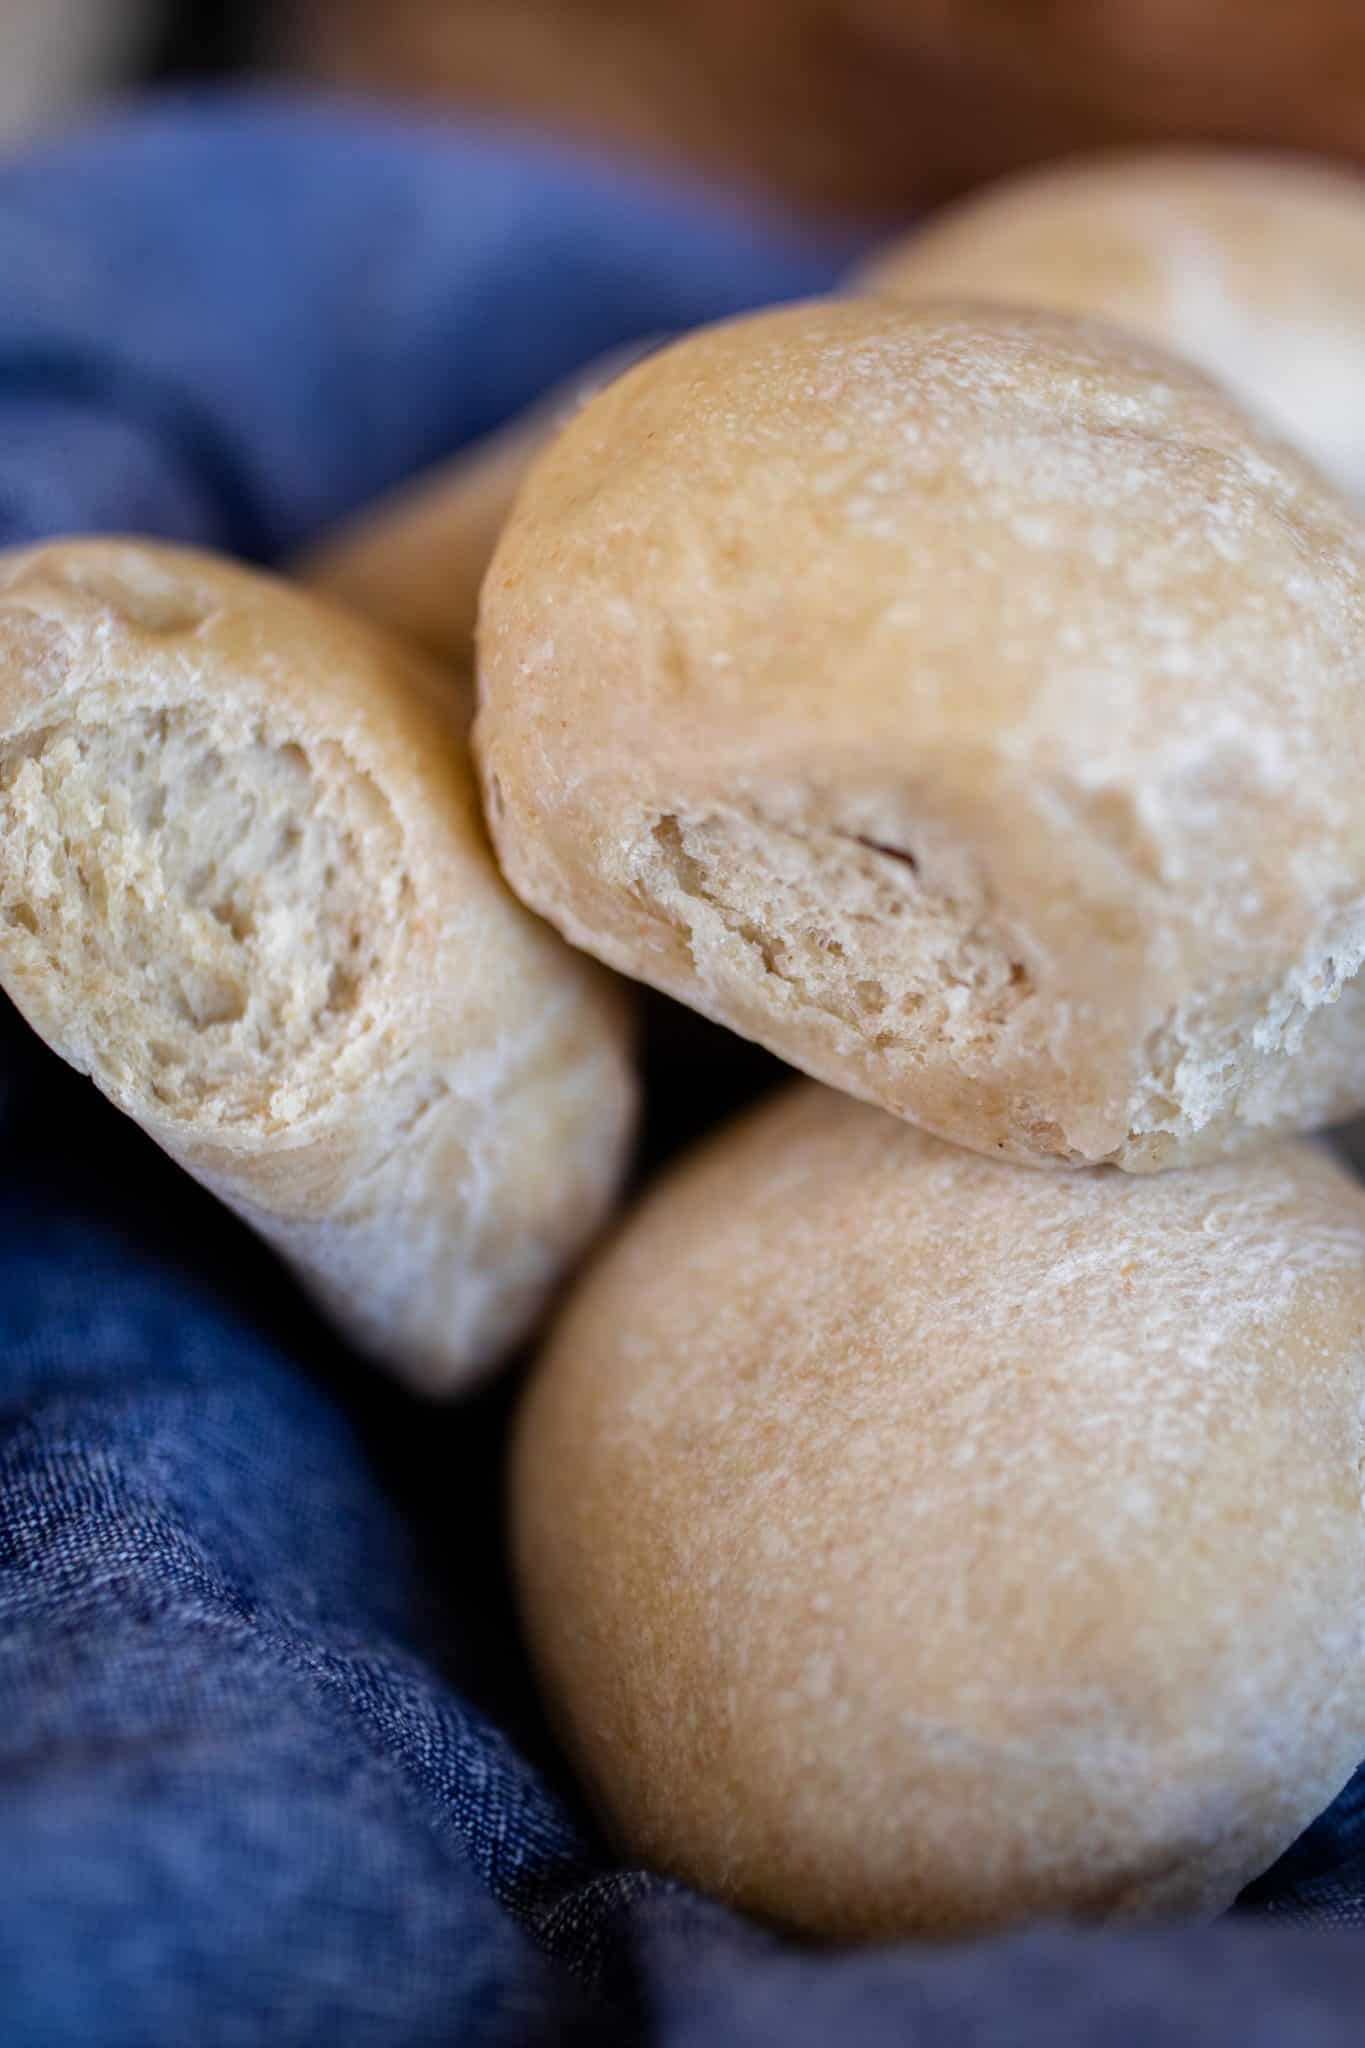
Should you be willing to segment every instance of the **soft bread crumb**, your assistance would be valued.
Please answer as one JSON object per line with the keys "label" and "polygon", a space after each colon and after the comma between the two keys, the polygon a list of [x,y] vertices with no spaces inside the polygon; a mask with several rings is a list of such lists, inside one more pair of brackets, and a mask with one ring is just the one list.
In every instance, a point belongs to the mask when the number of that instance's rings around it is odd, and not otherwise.
{"label": "soft bread crumb", "polygon": [[[958,878],[958,893],[940,876],[934,855],[922,843],[890,845],[824,825],[795,829],[734,808],[692,815],[667,813],[656,820],[641,866],[641,882],[663,913],[684,930],[699,974],[709,981],[727,957],[749,975],[786,985],[790,1005],[819,1008],[882,1051],[893,1046],[912,1056],[916,1040],[948,1038],[965,1061],[987,1057],[1033,995],[1030,971],[993,927],[979,878]],[[781,987],[771,987],[770,1000],[784,1002]]]}
{"label": "soft bread crumb", "polygon": [[[744,989],[775,1017],[820,1013],[904,1076],[946,1054],[964,1075],[988,1076],[994,1061],[1028,1052],[1046,1058],[1053,1018],[1028,960],[1041,954],[1031,934],[1005,928],[986,877],[926,824],[898,823],[894,845],[828,822],[781,823],[749,807],[719,806],[656,816],[633,856],[639,893],[681,935],[702,989]],[[1259,990],[1236,982],[1181,1004],[1150,1030],[1130,1097],[1125,1142],[1092,1157],[1061,1122],[1020,1111],[1039,1154],[1069,1164],[1121,1163],[1138,1171],[1160,1167],[1216,1131],[1220,1144],[1246,1143],[1289,1124],[1329,1119],[1337,1105],[1345,1047],[1365,998],[1365,908],[1331,916],[1292,968]],[[1108,819],[1105,839],[1119,848],[1122,820]]]}
{"label": "soft bread crumb", "polygon": [[396,921],[408,892],[397,828],[378,790],[326,742],[305,747],[254,724],[227,743],[195,710],[142,708],[46,726],[0,750],[0,913],[16,945],[24,936],[71,997],[83,1039],[72,1055],[115,1096],[143,1090],[171,1117],[275,1124],[314,1095],[343,1047],[374,1027],[368,994],[396,940]]}
{"label": "soft bread crumb", "polygon": [[1340,1069],[1348,1060],[1351,1041],[1365,1038],[1365,985],[1360,978],[1365,959],[1365,906],[1331,917],[1288,971],[1257,991],[1238,987],[1198,995],[1179,1007],[1152,1035],[1146,1050],[1146,1067],[1130,1103],[1129,1150],[1151,1166],[1209,1129],[1241,1125],[1249,1137],[1294,1121],[1317,1122],[1330,1115],[1337,1104]]}

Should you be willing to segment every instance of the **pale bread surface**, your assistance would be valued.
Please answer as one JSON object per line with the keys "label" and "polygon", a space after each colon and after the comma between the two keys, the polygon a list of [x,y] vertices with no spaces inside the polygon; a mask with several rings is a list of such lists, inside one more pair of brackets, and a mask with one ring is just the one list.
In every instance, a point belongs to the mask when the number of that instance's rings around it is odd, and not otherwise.
{"label": "pale bread surface", "polygon": [[1003,309],[830,300],[705,329],[637,366],[590,403],[531,472],[483,586],[475,743],[502,868],[519,894],[577,944],[763,1044],[813,1075],[967,1146],[1038,1164],[1112,1162],[1140,1171],[1211,1157],[1281,1129],[1322,1125],[1365,1104],[1365,654],[1361,528],[1351,505],[1197,370],[1099,323]]}
{"label": "pale bread surface", "polygon": [[767,1919],[838,1939],[974,1933],[1041,1916],[1140,1918],[1220,1912],[1328,1804],[1365,1753],[1365,1539],[1360,1482],[1365,1381],[1365,1195],[1323,1149],[1302,1141],[1191,1172],[1137,1179],[1102,1169],[1046,1176],[984,1160],[804,1082],[703,1147],[649,1196],[573,1296],[527,1391],[512,1464],[515,1562],[529,1638],[558,1726],[596,1801],[632,1854]]}
{"label": "pale bread surface", "polygon": [[1219,377],[1344,488],[1365,498],[1365,181],[1353,172],[1272,153],[1167,148],[1102,156],[1004,180],[952,207],[879,255],[857,280],[860,288],[902,299],[975,298],[1102,317],[1168,347]]}
{"label": "pale bread surface", "polygon": [[624,1171],[635,1100],[626,1007],[608,978],[526,913],[502,884],[483,830],[458,698],[436,667],[343,613],[266,575],[196,552],[137,540],[57,542],[0,560],[0,982],[39,1033],[283,1254],[351,1337],[425,1390],[446,1391],[488,1367],[528,1330],[551,1287],[604,1217]]}

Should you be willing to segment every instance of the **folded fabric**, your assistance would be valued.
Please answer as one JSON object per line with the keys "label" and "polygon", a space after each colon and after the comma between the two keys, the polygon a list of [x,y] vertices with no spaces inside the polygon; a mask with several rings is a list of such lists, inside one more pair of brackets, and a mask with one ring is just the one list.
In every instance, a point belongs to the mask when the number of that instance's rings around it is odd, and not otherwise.
{"label": "folded fabric", "polygon": [[[339,516],[511,415],[584,361],[623,342],[828,286],[849,252],[848,244],[794,232],[739,207],[495,129],[468,129],[272,96],[222,96],[165,102],[0,162],[0,244],[6,269],[0,328],[0,539],[121,523],[266,559],[285,554]],[[40,405],[54,437],[45,459],[36,453],[23,416]]]}
{"label": "folded fabric", "polygon": [[[506,1389],[442,1412],[416,1406],[347,1357],[258,1246],[5,1016],[0,1146],[0,2037],[6,2048],[400,2044],[651,2043],[680,2048],[1080,2043],[1355,2048],[1365,2000],[1365,1778],[1218,1927],[1125,1933],[1046,1928],[954,1951],[805,1952],[663,1878],[619,1865],[582,1810],[540,1721],[512,1617],[499,1538]],[[830,281],[842,254],[737,218],[731,208],[538,147],[320,108],[248,100],[154,110],[0,168],[0,217],[8,290],[0,315],[0,525],[7,540],[73,527],[138,526],[270,555],[497,418],[604,345]]]}

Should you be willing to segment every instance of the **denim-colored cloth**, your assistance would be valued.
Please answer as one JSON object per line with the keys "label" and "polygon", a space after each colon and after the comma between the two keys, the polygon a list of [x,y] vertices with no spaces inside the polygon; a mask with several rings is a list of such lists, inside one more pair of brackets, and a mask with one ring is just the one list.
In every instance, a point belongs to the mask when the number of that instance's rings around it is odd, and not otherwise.
{"label": "denim-colored cloth", "polygon": [[[610,1853],[585,1815],[542,1727],[514,1627],[500,1541],[500,1452],[513,1385],[440,1411],[419,1407],[344,1352],[258,1245],[5,1015],[0,1103],[0,2043],[5,2048],[261,2048],[583,2043],[692,2048],[1073,2048],[1358,2047],[1365,2027],[1365,1782],[1359,1781],[1223,1925],[1123,1933],[1046,1927],[963,1948],[833,1953],[795,1946]],[[227,100],[147,112],[0,167],[0,524],[9,540],[72,527],[140,527],[273,557],[416,464],[445,452],[605,345],[828,282],[840,255],[635,175],[521,143],[312,107]]]}

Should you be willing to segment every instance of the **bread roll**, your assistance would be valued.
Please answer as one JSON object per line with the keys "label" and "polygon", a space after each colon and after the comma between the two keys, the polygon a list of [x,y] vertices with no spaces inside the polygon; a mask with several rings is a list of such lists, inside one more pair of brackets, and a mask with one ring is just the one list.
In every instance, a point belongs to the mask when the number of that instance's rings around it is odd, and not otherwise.
{"label": "bread roll", "polygon": [[968,200],[883,254],[861,278],[864,288],[902,299],[976,298],[1109,318],[1179,352],[1222,379],[1347,490],[1365,494],[1365,180],[1291,158],[1184,150],[1117,156],[1052,168],[1010,181]]}
{"label": "bread roll", "polygon": [[512,886],[577,944],[766,1045],[808,1072],[965,1145],[1023,1161],[1153,1168],[1213,1155],[1282,1127],[1310,1127],[1365,1103],[1365,664],[1361,529],[1348,503],[1196,370],[1094,322],[1014,311],[827,301],[701,331],[637,366],[584,408],[530,475],[484,585],[476,737],[492,831]]}
{"label": "bread roll", "polygon": [[471,676],[479,590],[496,542],[525,476],[537,456],[582,403],[655,344],[644,341],[600,357],[521,416],[357,514],[304,553],[293,566],[296,577],[379,623],[401,632],[445,661],[463,681]]}
{"label": "bread roll", "polygon": [[1300,1142],[1192,1173],[1137,1180],[1102,1171],[1045,1176],[975,1158],[828,1091],[803,1083],[708,1145],[654,1191],[573,1299],[530,1386],[514,1443],[515,1564],[531,1645],[562,1733],[594,1796],[632,1853],[769,1920],[838,1939],[974,1933],[1038,1915],[1130,1918],[1219,1911],[1326,1806],[1365,1752],[1365,1540],[1360,1481],[1365,1360],[1365,1196],[1323,1150]]}
{"label": "bread roll", "polygon": [[479,588],[500,531],[528,467],[544,444],[548,429],[538,415],[503,429],[471,454],[463,454],[363,511],[290,565],[294,576],[336,601],[397,632],[446,661],[463,684],[470,678]]}
{"label": "bread roll", "polygon": [[0,981],[37,1032],[275,1247],[354,1340],[426,1391],[448,1391],[488,1365],[527,1330],[556,1278],[598,1225],[622,1176],[634,1090],[621,999],[605,977],[522,911],[502,885],[484,837],[462,729],[436,670],[341,613],[270,578],[196,552],[111,539],[48,545],[0,559]]}

